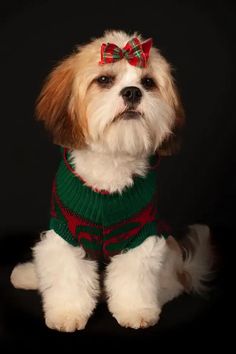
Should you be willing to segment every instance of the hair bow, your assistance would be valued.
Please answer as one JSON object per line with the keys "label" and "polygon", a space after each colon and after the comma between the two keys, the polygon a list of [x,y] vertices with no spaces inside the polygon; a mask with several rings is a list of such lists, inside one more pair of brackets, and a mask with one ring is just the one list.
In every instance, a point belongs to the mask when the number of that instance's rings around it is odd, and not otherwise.
{"label": "hair bow", "polygon": [[101,59],[99,63],[100,64],[113,63],[120,60],[124,58],[128,61],[130,65],[136,66],[142,68],[146,67],[147,62],[149,57],[149,53],[152,45],[152,40],[151,38],[141,43],[136,37],[127,42],[127,44],[121,50],[116,44],[110,43],[105,44],[104,42],[101,46]]}

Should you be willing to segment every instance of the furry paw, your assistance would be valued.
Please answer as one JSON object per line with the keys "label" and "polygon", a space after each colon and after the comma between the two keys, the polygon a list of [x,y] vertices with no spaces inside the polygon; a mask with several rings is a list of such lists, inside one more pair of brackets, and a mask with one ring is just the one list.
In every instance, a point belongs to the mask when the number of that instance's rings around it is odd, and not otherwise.
{"label": "furry paw", "polygon": [[79,314],[77,314],[75,309],[71,308],[72,309],[56,309],[46,312],[45,317],[46,326],[52,329],[64,332],[73,332],[77,330],[81,330],[85,328],[86,325],[89,317],[85,318],[78,313]]}
{"label": "furry paw", "polygon": [[34,290],[38,288],[38,280],[36,275],[35,268],[34,264],[31,262],[27,262],[25,263],[16,265],[13,270],[11,274],[10,278],[12,285],[16,288],[30,290]]}
{"label": "furry paw", "polygon": [[119,311],[115,313],[113,313],[113,317],[115,317],[117,321],[121,326],[125,327],[129,327],[134,329],[145,328],[152,326],[153,326],[158,322],[160,313],[160,309],[152,308],[145,308],[141,309],[133,310],[124,309]]}

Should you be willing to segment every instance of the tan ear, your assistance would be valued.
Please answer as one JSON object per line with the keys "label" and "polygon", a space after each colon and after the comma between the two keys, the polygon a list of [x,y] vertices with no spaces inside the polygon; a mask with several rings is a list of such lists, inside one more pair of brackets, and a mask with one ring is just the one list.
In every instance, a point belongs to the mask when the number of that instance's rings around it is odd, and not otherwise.
{"label": "tan ear", "polygon": [[75,60],[75,56],[74,54],[60,63],[51,73],[47,79],[37,100],[36,105],[36,115],[39,121],[43,121],[47,130],[52,134],[54,143],[69,148],[77,148],[84,144],[84,138],[78,115],[72,103],[72,89],[74,76]]}
{"label": "tan ear", "polygon": [[172,134],[166,138],[158,149],[158,154],[162,156],[169,156],[175,154],[180,151],[181,141],[181,134],[184,126],[185,120],[185,115],[183,107],[181,100],[180,95],[172,77],[170,75],[166,81],[165,87],[161,87],[160,90],[162,95],[169,105],[173,108],[175,115],[175,121],[174,125],[172,129]]}

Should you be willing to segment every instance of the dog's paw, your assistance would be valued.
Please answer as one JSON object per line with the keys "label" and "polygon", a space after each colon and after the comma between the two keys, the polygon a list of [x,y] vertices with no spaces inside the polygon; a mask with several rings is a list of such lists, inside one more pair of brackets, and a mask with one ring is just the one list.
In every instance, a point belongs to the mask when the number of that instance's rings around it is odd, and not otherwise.
{"label": "dog's paw", "polygon": [[46,312],[45,317],[45,322],[47,326],[51,329],[52,329],[64,332],[73,332],[77,330],[81,330],[84,329],[87,323],[88,319],[88,317],[85,318],[78,313],[76,313],[76,310],[72,308],[73,309],[54,309]]}
{"label": "dog's paw", "polygon": [[135,310],[127,309],[120,310],[114,313],[113,312],[113,316],[121,326],[125,327],[129,327],[134,329],[145,328],[152,326],[153,326],[158,322],[160,313],[160,309],[156,308],[142,308],[144,309],[139,309]]}

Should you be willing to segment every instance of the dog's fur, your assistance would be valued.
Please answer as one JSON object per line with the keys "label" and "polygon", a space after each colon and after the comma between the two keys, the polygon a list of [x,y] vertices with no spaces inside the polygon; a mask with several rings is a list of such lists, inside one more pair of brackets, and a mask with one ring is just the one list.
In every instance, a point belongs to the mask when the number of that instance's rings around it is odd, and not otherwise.
{"label": "dog's fur", "polygon": [[[170,66],[157,49],[152,47],[147,67],[142,69],[131,65],[124,59],[112,64],[99,65],[101,43],[111,42],[122,48],[133,37],[118,31],[105,32],[104,37],[92,41],[61,62],[51,73],[42,90],[37,103],[37,115],[51,133],[56,144],[71,149],[76,173],[80,175],[87,185],[95,189],[121,193],[127,187],[132,186],[134,175],[146,176],[149,156],[157,151],[159,155],[171,155],[178,147],[178,133],[184,122],[184,115],[178,92],[171,74]],[[172,236],[166,239],[158,235],[150,237],[139,246],[127,252],[113,256],[105,271],[104,284],[109,309],[120,325],[133,328],[143,328],[156,324],[164,304],[185,291],[201,292],[204,280],[208,274],[211,260],[208,227],[203,225],[192,225],[188,237],[192,250],[184,258],[181,248]],[[52,229],[43,234],[33,250],[34,259],[32,263],[18,264],[13,271],[10,279],[16,288],[38,289],[42,296],[46,323],[48,327],[63,331],[72,331],[83,329],[94,310],[100,294],[100,287],[97,263],[86,258],[85,251],[80,247],[73,247],[56,234]],[[142,96],[140,103],[131,109],[137,116],[133,119],[128,119],[127,106],[120,93],[126,86],[135,86],[141,90]],[[109,77],[108,84],[100,84],[98,78],[104,76]],[[152,83],[150,87],[144,85],[150,78]]]}

